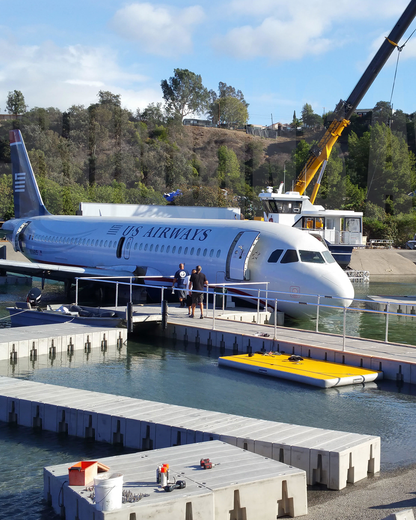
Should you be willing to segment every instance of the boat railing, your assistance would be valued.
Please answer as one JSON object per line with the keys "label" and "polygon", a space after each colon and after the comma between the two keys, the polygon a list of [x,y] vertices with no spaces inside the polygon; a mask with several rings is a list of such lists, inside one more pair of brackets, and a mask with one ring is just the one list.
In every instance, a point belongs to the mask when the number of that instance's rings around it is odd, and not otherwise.
{"label": "boat railing", "polygon": [[[360,314],[371,314],[384,318],[384,342],[389,344],[389,321],[391,317],[416,319],[416,305],[411,308],[410,312],[396,311],[390,310],[393,304],[397,305],[397,301],[379,300],[378,304],[382,303],[384,308],[378,310],[364,307],[369,304],[369,300],[351,298],[349,307],[344,305],[348,298],[335,297],[305,293],[274,291],[269,290],[269,282],[242,282],[240,283],[229,283],[209,284],[204,291],[192,291],[206,294],[205,309],[205,315],[212,318],[212,330],[216,329],[216,321],[226,308],[226,298],[231,296],[255,303],[257,310],[257,323],[260,323],[260,312],[267,312],[274,316],[273,322],[274,330],[273,338],[277,339],[277,314],[280,305],[302,306],[302,314],[310,316],[315,322],[315,332],[328,332],[319,329],[323,321],[322,314],[337,313],[343,319],[340,332],[331,333],[342,337],[342,350],[345,351],[346,339],[359,337],[347,332],[347,327],[348,316]],[[79,280],[85,281],[112,284],[116,286],[115,304],[116,310],[119,306],[119,286],[129,286],[129,304],[133,305],[133,291],[136,286],[145,289],[154,289],[160,291],[161,307],[161,313],[165,307],[166,291],[175,292],[181,290],[167,285],[166,281],[167,277],[159,276],[146,276],[140,277],[143,283],[137,283],[136,277],[84,277],[76,279],[76,305],[78,302]],[[156,282],[159,278],[162,283],[156,284],[144,283],[147,280]],[[217,308],[217,296],[222,298],[220,309]]]}

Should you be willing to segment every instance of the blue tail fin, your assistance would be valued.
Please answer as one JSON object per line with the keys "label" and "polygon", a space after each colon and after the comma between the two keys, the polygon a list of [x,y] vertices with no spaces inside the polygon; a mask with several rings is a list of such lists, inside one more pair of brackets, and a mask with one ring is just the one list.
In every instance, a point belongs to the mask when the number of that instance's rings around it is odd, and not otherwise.
{"label": "blue tail fin", "polygon": [[11,152],[13,183],[14,203],[15,218],[23,218],[50,214],[49,213],[43,203],[33,171],[20,130],[11,130],[9,133]]}

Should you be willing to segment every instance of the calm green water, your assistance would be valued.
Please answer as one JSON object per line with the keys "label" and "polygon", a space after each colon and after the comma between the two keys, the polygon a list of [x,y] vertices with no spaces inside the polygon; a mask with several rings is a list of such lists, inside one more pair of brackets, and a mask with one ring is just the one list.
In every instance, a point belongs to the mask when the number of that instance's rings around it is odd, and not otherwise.
{"label": "calm green water", "polygon": [[[124,395],[145,399],[271,420],[381,436],[382,442],[382,471],[416,462],[416,388],[405,385],[399,388],[392,382],[373,383],[363,386],[322,390],[218,367],[216,351],[208,353],[205,346],[197,351],[180,344],[157,343],[153,338],[144,338],[139,342],[132,342],[119,354],[93,357],[77,351],[70,360],[66,355],[52,363],[44,356],[35,363],[22,360],[14,370],[14,376],[47,383]],[[37,432],[24,428],[13,428],[0,422],[0,464],[3,469],[0,484],[0,518],[56,519],[53,513],[42,501],[42,469],[44,465],[103,457],[115,453],[113,446],[86,443],[82,440],[62,437],[48,432]],[[356,286],[357,296],[361,298],[369,294],[416,295],[416,279],[396,280],[387,282],[373,281],[369,284]],[[347,319],[348,333],[357,332],[384,340],[384,319],[354,314]],[[390,329],[395,341],[406,342],[415,337],[412,319],[400,317],[394,325],[390,319]],[[19,298],[23,300],[28,288],[10,288],[0,296],[0,315],[6,315],[5,306]],[[342,331],[343,314],[321,319],[321,330]],[[0,375],[13,375],[9,364],[3,362],[0,366]],[[295,322],[294,326],[315,329],[315,323]],[[60,297],[59,288],[52,286]]]}

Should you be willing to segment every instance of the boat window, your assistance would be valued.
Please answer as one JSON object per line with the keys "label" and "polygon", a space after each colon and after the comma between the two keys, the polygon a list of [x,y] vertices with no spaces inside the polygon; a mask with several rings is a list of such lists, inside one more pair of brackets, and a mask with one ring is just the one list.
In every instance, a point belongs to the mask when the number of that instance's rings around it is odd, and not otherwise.
{"label": "boat window", "polygon": [[176,252],[176,246],[173,246],[172,250],[172,254]]}
{"label": "boat window", "polygon": [[164,252],[164,247],[166,246],[162,245],[161,248],[161,252]]}
{"label": "boat window", "polygon": [[170,249],[170,245],[169,244],[166,248],[166,253],[169,253]]}
{"label": "boat window", "polygon": [[351,218],[347,217],[349,218],[345,218],[345,229],[350,232],[359,233],[361,232],[361,219],[357,218]]}
{"label": "boat window", "polygon": [[288,249],[285,253],[281,261],[282,264],[289,263],[298,262],[298,256],[296,250],[294,250]]}
{"label": "boat window", "polygon": [[336,262],[334,258],[330,252],[331,251],[323,251],[322,254],[325,259],[327,262],[328,263],[332,263]]}
{"label": "boat window", "polygon": [[277,201],[267,201],[267,205],[270,213],[283,213],[287,214],[294,213],[300,213],[301,211],[302,201],[289,201],[279,200]]}
{"label": "boat window", "polygon": [[216,253],[217,258],[219,258],[221,254],[221,250],[217,250],[217,255]]}
{"label": "boat window", "polygon": [[143,243],[140,243],[139,250],[142,250],[143,248]]}
{"label": "boat window", "polygon": [[155,252],[158,252],[159,248],[159,247],[158,243],[155,247]]}
{"label": "boat window", "polygon": [[182,252],[182,247],[179,247],[178,252],[178,254],[181,254]]}
{"label": "boat window", "polygon": [[104,243],[104,247],[107,247],[108,240],[107,242],[107,239]]}
{"label": "boat window", "polygon": [[190,253],[190,255],[193,255],[194,253],[194,248],[191,248]]}
{"label": "boat window", "polygon": [[302,262],[313,263],[324,263],[324,258],[323,258],[321,253],[316,251],[312,251],[300,250],[299,251],[300,258]]}
{"label": "boat window", "polygon": [[205,257],[207,254],[207,249],[204,249],[203,256]]}
{"label": "boat window", "polygon": [[274,263],[278,262],[278,261],[281,256],[283,252],[283,250],[282,249],[278,249],[274,251],[273,251],[270,256],[268,260],[269,263]]}
{"label": "boat window", "polygon": [[196,255],[197,253],[197,256],[199,256],[201,252],[201,248],[198,248],[197,251]]}
{"label": "boat window", "polygon": [[113,247],[112,246],[112,241],[110,241],[108,245],[109,248]]}
{"label": "boat window", "polygon": [[154,250],[153,249],[154,244],[151,244],[149,250],[150,251]]}
{"label": "boat window", "polygon": [[185,255],[189,254],[188,253],[188,247],[185,247],[184,252]]}
{"label": "boat window", "polygon": [[214,253],[214,249],[211,249],[210,252],[209,256],[212,257],[213,257]]}
{"label": "boat window", "polygon": [[144,247],[144,251],[147,251],[148,247],[148,246],[147,242]]}

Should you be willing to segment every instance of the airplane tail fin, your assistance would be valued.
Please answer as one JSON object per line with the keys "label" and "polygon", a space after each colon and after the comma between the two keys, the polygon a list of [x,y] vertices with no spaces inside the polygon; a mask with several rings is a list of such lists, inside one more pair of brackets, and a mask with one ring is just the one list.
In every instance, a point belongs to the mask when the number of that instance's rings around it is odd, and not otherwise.
{"label": "airplane tail fin", "polygon": [[22,218],[45,215],[49,214],[43,202],[26,149],[20,130],[11,130],[9,133],[11,152],[13,183],[14,203],[15,218]]}

